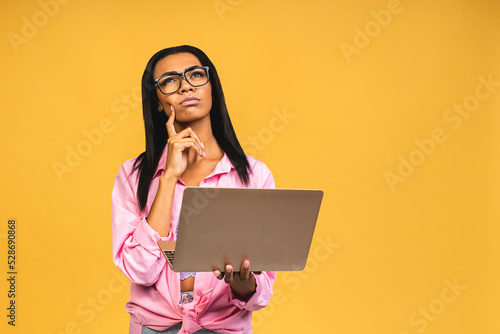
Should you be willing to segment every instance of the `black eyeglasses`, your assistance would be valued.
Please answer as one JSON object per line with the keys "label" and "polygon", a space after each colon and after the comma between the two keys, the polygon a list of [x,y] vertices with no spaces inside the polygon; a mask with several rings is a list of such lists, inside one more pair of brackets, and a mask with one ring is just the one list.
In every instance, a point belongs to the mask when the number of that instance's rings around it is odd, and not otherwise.
{"label": "black eyeglasses", "polygon": [[182,73],[168,72],[159,77],[158,79],[154,80],[159,89],[161,93],[166,94],[171,94],[176,92],[180,89],[182,82],[182,76],[192,87],[199,87],[204,85],[208,83],[209,79],[209,66],[193,66]]}

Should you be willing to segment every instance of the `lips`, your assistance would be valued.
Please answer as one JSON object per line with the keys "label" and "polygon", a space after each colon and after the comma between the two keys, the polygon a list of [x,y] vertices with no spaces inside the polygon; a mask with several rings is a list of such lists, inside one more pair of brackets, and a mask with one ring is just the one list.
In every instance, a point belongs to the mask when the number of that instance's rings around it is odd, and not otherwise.
{"label": "lips", "polygon": [[200,102],[200,99],[194,96],[188,96],[181,100],[180,105],[194,105]]}

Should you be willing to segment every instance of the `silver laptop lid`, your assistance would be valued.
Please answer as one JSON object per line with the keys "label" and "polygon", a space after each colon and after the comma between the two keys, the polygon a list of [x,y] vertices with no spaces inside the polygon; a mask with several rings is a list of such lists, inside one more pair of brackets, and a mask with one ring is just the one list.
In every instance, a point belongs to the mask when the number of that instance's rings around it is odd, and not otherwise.
{"label": "silver laptop lid", "polygon": [[251,271],[288,271],[301,270],[305,267],[323,195],[322,190],[286,189],[211,188],[203,187],[187,187],[184,192],[175,251],[174,271],[182,272],[186,271],[207,272],[217,269],[224,270],[226,264],[232,264],[236,272],[239,268],[244,259],[250,259]]}

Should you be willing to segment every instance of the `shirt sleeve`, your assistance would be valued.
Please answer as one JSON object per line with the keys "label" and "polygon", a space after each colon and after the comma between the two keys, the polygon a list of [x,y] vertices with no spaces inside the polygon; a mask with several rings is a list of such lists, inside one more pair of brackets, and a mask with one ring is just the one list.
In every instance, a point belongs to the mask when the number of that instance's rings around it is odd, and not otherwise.
{"label": "shirt sleeve", "polygon": [[243,301],[237,298],[231,288],[229,288],[231,302],[240,309],[244,309],[250,311],[257,311],[265,307],[269,302],[272,296],[273,290],[273,285],[276,278],[276,272],[267,271],[269,272],[263,272],[259,275],[252,273],[255,279],[256,283],[256,290],[248,301]]}
{"label": "shirt sleeve", "polygon": [[138,207],[136,193],[137,186],[132,186],[131,182],[136,178],[130,175],[131,163],[128,162],[122,165],[116,178],[112,194],[112,233],[113,239],[112,243],[113,259],[114,263],[125,275],[131,282],[142,285],[149,286],[155,283],[164,267],[166,262],[156,242],[162,239],[158,233],[148,224],[145,218],[141,216]]}
{"label": "shirt sleeve", "polygon": [[[250,311],[257,311],[265,307],[269,302],[272,296],[273,290],[273,285],[275,281],[277,272],[271,271],[265,271],[258,275],[253,273],[256,283],[256,290],[249,300],[245,301],[239,300],[234,294],[231,288],[229,288],[231,302],[240,309],[244,309]],[[258,162],[252,170],[252,177],[254,182],[251,182],[250,186],[256,188],[275,188],[275,182],[272,173],[264,163]]]}

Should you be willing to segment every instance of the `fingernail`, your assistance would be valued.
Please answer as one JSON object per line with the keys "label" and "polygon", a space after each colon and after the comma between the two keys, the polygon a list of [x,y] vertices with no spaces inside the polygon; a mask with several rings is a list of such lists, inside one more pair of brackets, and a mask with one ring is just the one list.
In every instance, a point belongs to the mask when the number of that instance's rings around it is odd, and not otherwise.
{"label": "fingernail", "polygon": [[174,109],[172,105],[171,105],[170,109],[173,113],[174,111]]}
{"label": "fingernail", "polygon": [[201,142],[200,143],[202,148],[205,148],[204,144]]}
{"label": "fingernail", "polygon": [[232,268],[230,266],[226,266],[226,272],[229,273],[231,272]]}
{"label": "fingernail", "polygon": [[245,260],[243,264],[243,267],[246,269],[248,269],[250,264],[249,265],[249,261],[247,260]]}
{"label": "fingernail", "polygon": [[203,153],[203,157],[207,158],[205,157],[207,157],[205,152],[201,152]]}

